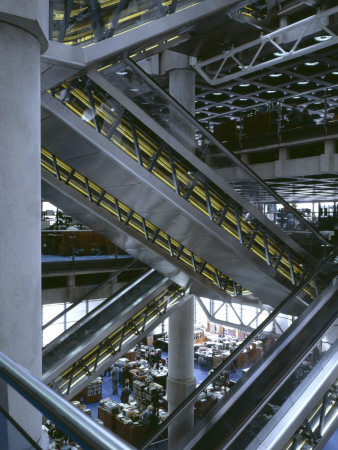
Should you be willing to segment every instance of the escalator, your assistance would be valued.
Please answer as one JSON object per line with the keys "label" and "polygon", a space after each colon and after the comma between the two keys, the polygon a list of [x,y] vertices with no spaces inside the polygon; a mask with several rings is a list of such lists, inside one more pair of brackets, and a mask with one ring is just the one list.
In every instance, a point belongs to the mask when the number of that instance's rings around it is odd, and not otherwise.
{"label": "escalator", "polygon": [[338,306],[337,302],[338,286],[331,286],[322,292],[322,295],[310,306],[308,311],[297,321],[298,326],[291,327],[272,354],[266,354],[266,360],[262,361],[260,365],[253,369],[250,378],[238,384],[234,390],[232,401],[218,403],[217,412],[213,410],[213,426],[207,431],[203,429],[203,437],[195,439],[188,444],[187,448],[202,449],[209,445],[212,449],[223,448],[231,448],[230,444],[234,443],[233,448],[238,448],[234,442],[239,433],[244,430],[244,426],[257,414],[259,410],[272,396],[276,391],[287,379],[312,348],[319,341],[326,331],[335,321],[338,315]]}
{"label": "escalator", "polygon": [[[334,251],[326,261],[318,266],[304,283],[302,287],[314,281],[319,277],[326,280],[326,286],[323,285],[318,296],[309,306],[305,305],[297,320],[290,320],[287,327],[277,335],[271,324],[296,298],[298,288],[282,302],[256,330],[198,386],[166,420],[153,435],[142,445],[142,449],[152,448],[153,443],[165,438],[167,428],[178,425],[191,406],[195,406],[195,425],[188,431],[181,430],[181,434],[174,444],[181,448],[223,448],[242,449],[248,445],[247,436],[251,436],[246,427],[274,397],[301,365],[307,360],[309,354],[321,338],[327,344],[329,334],[333,344],[337,339],[336,322],[338,315],[338,285],[334,283],[337,272],[337,251]],[[238,363],[252,345],[256,346],[262,337],[267,335],[269,344],[263,351],[262,356],[244,370],[237,382],[230,381],[223,393],[218,393],[212,400],[204,393],[213,391],[220,379],[226,379],[225,371],[230,371],[233,365]],[[283,396],[283,401],[288,397],[285,390]],[[203,413],[199,415],[201,405],[203,405]],[[336,268],[331,270],[333,262]],[[247,437],[244,441],[241,436]]]}
{"label": "escalator", "polygon": [[[232,297],[249,293],[237,280],[232,279],[227,272],[223,272],[164,231],[134,211],[134,210],[73,168],[47,150],[42,148],[42,189],[44,198],[68,212],[79,220],[114,242],[133,256],[137,257],[181,286],[190,287],[190,291],[197,294],[230,301]],[[293,304],[294,312],[304,303],[309,303],[319,288],[315,283],[308,286],[298,295],[298,302]]]}
{"label": "escalator", "polygon": [[[59,158],[113,196],[196,254],[258,297],[265,303],[275,306],[302,281],[316,261],[316,250],[327,244],[324,238],[313,230],[303,219],[297,218],[312,238],[310,247],[303,248],[267,219],[250,201],[247,192],[273,197],[273,192],[253,176],[237,190],[218,176],[194,154],[186,150],[182,156],[182,144],[176,152],[177,138],[169,141],[175,148],[169,146],[163,138],[163,126],[150,127],[149,119],[146,126],[111,95],[112,85],[103,78],[100,83],[105,89],[99,86],[91,79],[84,76],[69,83],[65,83],[43,95],[42,145]],[[247,213],[252,217],[248,221]]]}
{"label": "escalator", "polygon": [[[337,427],[338,417],[337,401],[338,397],[338,382],[337,378],[338,364],[338,341],[336,340],[320,359],[312,364],[303,364],[293,377],[289,379],[288,384],[294,383],[297,387],[288,398],[277,410],[272,417],[266,415],[267,423],[260,430],[256,428],[255,432],[249,438],[250,443],[245,450],[254,450],[258,448],[281,448],[285,450],[291,449],[322,448]],[[281,398],[281,392],[276,398],[275,403]],[[268,404],[274,404],[271,399]]]}
{"label": "escalator", "polygon": [[99,375],[140,340],[177,308],[181,301],[184,303],[185,290],[176,285],[153,269],[148,268],[143,271],[142,275],[135,279],[127,286],[110,296],[71,327],[43,348],[43,381],[65,397],[72,398],[86,386],[94,378]]}

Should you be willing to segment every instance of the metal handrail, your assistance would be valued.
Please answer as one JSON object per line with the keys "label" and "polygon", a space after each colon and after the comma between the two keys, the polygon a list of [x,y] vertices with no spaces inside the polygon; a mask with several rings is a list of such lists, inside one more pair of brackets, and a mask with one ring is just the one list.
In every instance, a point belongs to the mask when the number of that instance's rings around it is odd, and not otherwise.
{"label": "metal handrail", "polygon": [[137,260],[135,257],[133,260],[128,263],[119,270],[115,272],[104,281],[97,286],[93,288],[83,296],[82,296],[68,307],[64,310],[55,316],[48,322],[42,326],[42,330],[43,330],[48,327],[54,322],[63,316],[75,307],[84,300],[90,295],[111,281],[119,275],[125,270],[132,266]]}
{"label": "metal handrail", "polygon": [[14,361],[0,351],[0,377],[3,379],[49,419],[68,436],[85,449],[91,450],[95,448],[102,450],[131,450],[134,448],[106,429],[98,424],[88,416],[68,402],[45,385],[22,366]]}
{"label": "metal handrail", "polygon": [[338,255],[338,248],[335,248],[328,256],[325,261],[320,263],[300,285],[291,292],[284,300],[236,349],[232,354],[228,357],[215,369],[213,373],[206,378],[167,418],[149,439],[142,444],[141,450],[146,449],[153,441],[155,439],[162,434],[165,429],[175,420],[178,415],[190,405],[207,386],[215,380],[242,352],[248,345],[250,345],[253,341],[281,312],[303,289],[307,284],[313,280],[324,267]]}
{"label": "metal handrail", "polygon": [[124,57],[123,61],[134,71],[175,109],[179,113],[204,135],[210,141],[224,153],[234,163],[242,170],[248,174],[248,176],[264,188],[267,192],[292,213],[294,217],[314,234],[320,241],[326,245],[333,245],[328,241],[287,202],[281,197],[270,187],[254,172],[224,146],[207,130],[182,106],[169,94],[166,92],[152,79],[135,63],[128,57]]}

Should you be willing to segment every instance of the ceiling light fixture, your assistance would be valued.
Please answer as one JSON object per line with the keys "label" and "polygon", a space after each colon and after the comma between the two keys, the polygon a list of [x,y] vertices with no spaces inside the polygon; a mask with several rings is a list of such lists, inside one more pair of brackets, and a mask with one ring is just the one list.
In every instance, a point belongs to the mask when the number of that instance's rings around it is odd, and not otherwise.
{"label": "ceiling light fixture", "polygon": [[222,92],[215,92],[211,94],[217,96],[222,95]]}
{"label": "ceiling light fixture", "polygon": [[282,75],[282,73],[273,73],[268,76],[270,77],[274,77],[272,78],[277,77],[283,76]]}
{"label": "ceiling light fixture", "polygon": [[309,81],[304,81],[306,80],[297,82],[298,85],[304,85],[309,84]]}
{"label": "ceiling light fixture", "polygon": [[124,76],[128,74],[129,73],[125,70],[121,69],[122,70],[119,70],[115,73],[118,75]]}
{"label": "ceiling light fixture", "polygon": [[333,73],[332,71],[332,75],[338,75],[338,71],[334,71]]}
{"label": "ceiling light fixture", "polygon": [[271,93],[275,93],[278,91],[274,90],[267,90],[267,94],[268,92],[269,94]]}
{"label": "ceiling light fixture", "polygon": [[319,64],[319,62],[317,61],[309,61],[304,63],[306,64],[304,65],[309,66],[315,66]]}
{"label": "ceiling light fixture", "polygon": [[286,52],[282,53],[283,52],[274,52],[273,55],[279,57],[284,55],[285,53],[286,55]]}
{"label": "ceiling light fixture", "polygon": [[241,98],[238,100],[243,101],[248,101],[248,99],[246,98]]}
{"label": "ceiling light fixture", "polygon": [[251,85],[248,83],[242,83],[238,85],[241,87],[247,87]]}
{"label": "ceiling light fixture", "polygon": [[318,42],[323,42],[328,40],[332,38],[332,36],[330,35],[320,35],[322,36],[317,36],[313,39]]}
{"label": "ceiling light fixture", "polygon": [[133,92],[137,92],[140,90],[137,88],[130,88],[129,90]]}

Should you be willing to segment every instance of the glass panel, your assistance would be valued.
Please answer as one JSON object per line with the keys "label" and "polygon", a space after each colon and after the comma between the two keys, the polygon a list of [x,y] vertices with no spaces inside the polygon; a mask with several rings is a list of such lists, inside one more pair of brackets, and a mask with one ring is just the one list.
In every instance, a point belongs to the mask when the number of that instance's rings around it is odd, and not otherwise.
{"label": "glass panel", "polygon": [[203,0],[179,0],[177,4],[171,0],[167,2],[160,0],[122,0],[118,1],[104,0],[97,1],[79,0],[75,2],[73,6],[69,7],[70,2],[65,2],[58,0],[51,0],[50,5],[52,16],[52,23],[50,24],[51,34],[51,39],[71,45],[77,45],[86,46],[129,30],[134,29],[166,15],[173,13],[191,5],[200,3]]}
{"label": "glass panel", "polygon": [[[120,105],[98,86],[88,79],[82,78],[67,86],[68,93],[66,98],[62,101],[64,86],[60,86],[53,91],[53,95],[64,103],[81,118],[91,102],[96,105],[96,113],[88,124],[103,134],[129,156],[140,164],[206,216],[212,221],[248,248],[269,265],[275,267],[283,277],[296,286],[306,274],[308,262],[302,261],[295,251],[286,246],[282,240],[257,220],[248,220],[246,212],[240,204],[235,203],[231,195],[219,188],[173,150],[150,130],[143,125]],[[195,257],[195,266],[200,266],[200,273],[214,280],[221,288],[224,284],[226,290],[232,294],[238,295],[242,288],[228,279],[222,280],[222,275],[216,274],[215,269],[208,264],[204,264],[201,258]],[[142,230],[143,226],[138,215],[134,214],[132,218],[128,223]],[[190,251],[183,251],[181,259],[191,266],[192,264]],[[168,240],[163,233],[159,233],[155,243],[162,238],[163,246],[169,251]],[[121,212],[122,216],[126,216],[129,209],[126,205]],[[178,247],[179,243],[172,241],[172,247]],[[154,225],[149,223],[149,228],[154,229]],[[101,207],[105,206],[105,202],[101,201]],[[124,87],[116,85],[120,90]]]}
{"label": "glass panel", "polygon": [[[228,150],[224,147],[205,129],[191,117],[181,113],[168,98],[164,96],[154,83],[150,84],[142,75],[142,71],[134,65],[127,65],[123,62],[115,65],[108,65],[99,71],[107,80],[122,91],[150,116],[154,118],[157,122],[187,148],[191,148],[197,157],[207,164],[212,166],[214,161],[213,154],[217,154],[217,167],[223,169],[222,175],[225,179],[230,180],[232,187],[236,190],[271,221],[278,225],[282,230],[289,231],[294,230],[309,233],[309,237],[306,241],[302,240],[301,245],[314,254],[318,249],[318,244],[326,242],[312,227],[312,217],[308,216],[302,217],[298,214],[267,185],[255,175]],[[278,121],[278,113],[281,117],[283,109],[278,104],[269,104],[269,108],[276,112]],[[241,120],[240,135],[244,133],[245,120]],[[242,210],[243,215],[248,222],[252,220],[251,216]],[[330,91],[333,106],[335,100]],[[251,114],[245,110],[244,114]],[[305,220],[309,221],[310,225]]]}
{"label": "glass panel", "polygon": [[[212,349],[204,345],[196,353],[203,358],[197,362],[209,370],[209,377],[196,389],[194,394],[195,426],[212,409],[214,405],[228,393],[244,375],[250,375],[250,370],[257,361],[264,357],[267,351],[275,347],[284,333],[292,324],[295,318],[304,312],[312,301],[309,294],[313,288],[319,293],[333,282],[328,270],[332,261],[328,261],[311,281],[307,282],[304,287],[298,294],[290,295],[288,300],[278,313],[272,312],[268,318],[269,322],[262,328],[256,330],[244,340],[220,339],[216,348]],[[179,422],[186,410],[185,409],[173,419]],[[242,350],[235,356],[230,356],[241,346]],[[239,311],[240,305],[235,305],[234,311]],[[213,376],[214,371],[220,372]],[[327,339],[323,338],[324,345]],[[222,370],[217,370],[222,365]],[[323,345],[323,351],[327,350]]]}
{"label": "glass panel", "polygon": [[[261,430],[273,417],[284,403],[301,383],[311,372],[335,342],[336,338],[327,343],[326,337],[323,337],[312,351],[305,357],[291,376],[287,380],[279,390],[259,412],[249,425],[244,430],[236,440],[229,446],[229,450],[236,450],[240,448],[246,448],[249,444]],[[337,325],[335,324],[330,328],[326,334],[326,336],[331,335]]]}

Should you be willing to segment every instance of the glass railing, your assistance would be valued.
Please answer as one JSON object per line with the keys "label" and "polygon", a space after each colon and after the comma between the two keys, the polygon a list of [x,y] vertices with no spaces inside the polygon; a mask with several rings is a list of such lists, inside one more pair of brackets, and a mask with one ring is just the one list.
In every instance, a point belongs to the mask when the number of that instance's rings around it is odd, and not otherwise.
{"label": "glass railing", "polygon": [[[215,136],[207,130],[169,95],[160,88],[137,64],[127,58],[116,64],[108,64],[97,70],[103,77],[132,100],[135,104],[145,112],[180,142],[184,147],[192,150],[199,159],[214,168],[215,164],[211,154],[216,153],[221,162],[220,166],[224,169],[226,176],[232,187],[254,206],[260,213],[265,215],[269,220],[278,224],[271,215],[264,210],[264,204],[270,204],[281,205],[289,215],[289,224],[291,220],[300,230],[309,233],[313,239],[303,244],[310,253],[314,240],[327,245],[327,242],[313,226],[311,221],[309,222],[296,211],[270,187],[266,184],[239,159],[228,149],[226,140],[222,145],[220,135]],[[277,118],[273,119],[277,121],[276,138],[280,135],[283,124],[281,117],[288,116],[288,97],[284,103],[268,105],[270,109],[277,113]],[[326,130],[330,118],[334,117],[333,109],[335,104],[334,99],[338,89],[332,87],[332,91],[322,90],[324,97],[329,91],[330,99],[325,99],[326,111],[324,117]],[[235,127],[240,139],[243,139],[245,122],[242,117],[239,127]],[[257,125],[252,127],[255,133],[261,135],[264,131]],[[101,103],[109,99],[106,93]],[[246,109],[239,114],[249,114]],[[189,169],[196,174],[196,169]],[[294,102],[290,98],[290,104]],[[109,100],[114,101],[110,96]],[[273,114],[269,112],[269,117]],[[291,124],[291,119],[287,122]],[[247,217],[252,217],[249,213]]]}
{"label": "glass railing", "polygon": [[[40,411],[48,421],[42,429],[47,434],[46,439],[41,439],[44,444],[43,449],[50,443],[52,448],[71,448],[80,446],[84,449],[112,449],[129,450],[133,448],[105,428],[99,425],[90,417],[54,392],[35,377],[27,370],[0,352],[0,376],[2,384],[2,390],[12,388],[17,391],[17,402],[23,402],[28,414],[30,410],[32,415]],[[25,418],[22,412],[21,417],[13,417],[4,409],[0,408],[0,421],[1,425],[0,444],[0,449],[18,449],[35,448],[41,450],[40,446],[23,429],[27,424],[27,417],[25,423],[17,423]],[[30,402],[29,407],[26,401]]]}
{"label": "glass railing", "polygon": [[[174,286],[165,289],[146,305],[142,307],[129,319],[117,329],[101,341],[59,375],[49,382],[51,387],[62,395],[71,398],[75,395],[77,388],[91,376],[96,373],[100,374],[107,364],[112,362],[112,357],[118,359],[140,340],[140,336],[146,336],[154,327],[158,325],[157,320],[163,321],[166,314],[175,311],[179,305],[180,301],[186,294],[185,289]],[[75,334],[73,342],[77,342],[77,338]]]}
{"label": "glass railing", "polygon": [[[229,399],[232,394],[232,388],[244,377],[250,377],[250,370],[257,361],[261,360],[265,354],[279,344],[279,340],[294,322],[306,309],[307,305],[299,299],[300,287],[293,292],[241,343],[238,342],[229,346],[229,342],[224,342],[224,346],[228,346],[228,350],[224,352],[222,357],[213,359],[214,365],[213,371],[161,425],[151,440],[147,441],[142,447],[143,448],[160,439],[164,439],[168,426],[179,422],[183,418],[188,406],[194,404],[195,429],[204,417],[209,415],[215,405],[225,397]],[[335,259],[338,251],[333,251],[327,261],[319,266],[302,284],[303,289],[306,285],[315,285],[318,294],[332,283],[332,262],[336,261],[333,273],[336,273],[338,263]],[[206,351],[203,347],[198,351]]]}
{"label": "glass railing", "polygon": [[[316,366],[336,342],[328,342],[324,339],[321,339],[310,353],[304,357],[296,369],[279,390],[274,394],[266,405],[262,408],[251,422],[233,442],[228,448],[231,450],[235,450],[241,448],[246,448],[257,435],[269,422],[279,410],[301,383],[309,376]],[[327,332],[329,334],[335,331],[336,325],[332,325]],[[327,409],[329,410],[335,402],[335,400],[333,400],[327,404]]]}
{"label": "glass railing", "polygon": [[99,1],[93,0],[79,0],[72,2],[65,2],[58,0],[52,0],[50,3],[50,39],[72,45],[77,45],[86,46],[91,44],[120,34],[130,30],[138,28],[157,19],[174,13],[195,5],[204,0],[171,0],[167,1],[157,0],[139,0],[135,1],[115,0],[103,0]]}
{"label": "glass railing", "polygon": [[100,308],[104,307],[117,293],[116,290],[116,279],[125,271],[127,271],[137,264],[138,274],[141,270],[142,265],[143,264],[133,258],[131,261],[115,272],[104,281],[81,296],[73,302],[66,304],[60,304],[64,307],[62,311],[50,318],[50,315],[53,314],[53,307],[50,312],[50,308],[45,312],[44,307],[42,318],[43,324],[42,328],[43,334],[43,345],[44,347],[61,334],[68,328],[73,326],[79,321],[83,319],[89,313],[88,308],[88,300],[94,299],[98,299],[95,304],[100,303]]}
{"label": "glass railing", "polygon": [[[157,251],[164,252],[165,256],[169,256],[173,262],[177,261],[183,263],[185,268],[197,275],[206,283],[210,283],[212,287],[232,296],[235,295],[247,294],[248,290],[222,272],[166,233],[122,202],[108,193],[102,188],[86,177],[72,168],[47,150],[43,148],[42,151],[41,162],[42,168],[52,174],[60,180],[84,196],[110,214],[112,218],[124,224],[141,238],[144,239],[148,247],[151,246]],[[298,271],[297,279],[308,271],[307,267],[300,267]],[[288,260],[284,258],[282,264],[288,264]]]}
{"label": "glass railing", "polygon": [[[309,261],[308,254],[304,255],[305,262],[299,255],[303,249],[297,245],[297,251],[293,250],[268,228],[252,216],[226,192],[217,186],[165,143],[150,130],[140,123],[138,119],[128,112],[113,98],[89,79],[83,77],[70,84],[64,84],[53,90],[52,94],[62,102],[71,110],[108,139],[140,165],[173,190],[179,197],[184,199],[198,211],[207,216],[213,224],[217,225],[237,240],[253,253],[278,271],[285,278],[293,284],[297,284],[302,277]],[[306,250],[312,250],[312,239],[310,245],[306,245]],[[264,190],[265,186],[262,181],[258,188]],[[121,90],[125,89],[116,82],[116,87]],[[321,240],[326,242],[324,238],[319,235]]]}

